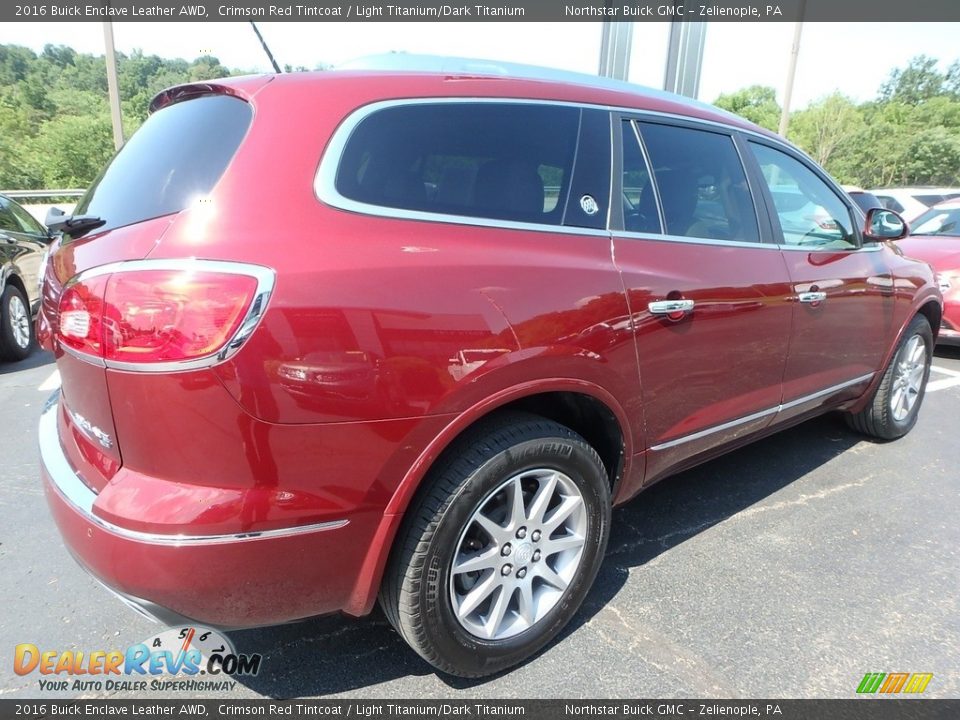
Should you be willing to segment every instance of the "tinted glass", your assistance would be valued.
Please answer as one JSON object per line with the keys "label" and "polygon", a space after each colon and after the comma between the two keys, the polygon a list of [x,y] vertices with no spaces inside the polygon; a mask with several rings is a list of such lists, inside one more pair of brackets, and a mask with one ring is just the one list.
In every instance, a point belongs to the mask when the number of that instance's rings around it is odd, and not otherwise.
{"label": "tinted glass", "polygon": [[850,211],[837,194],[814,172],[798,160],[787,154],[764,145],[750,143],[770,191],[785,243],[789,245],[847,249],[857,246]]}
{"label": "tinted glass", "polygon": [[925,194],[923,195],[915,195],[914,198],[928,207],[931,207],[942,202],[948,198],[948,196],[940,194]]}
{"label": "tinted glass", "polygon": [[632,122],[624,121],[622,127],[623,160],[622,165],[622,201],[624,217],[624,230],[629,232],[660,233],[661,229],[655,191],[650,180],[650,173]]}
{"label": "tinted glass", "polygon": [[755,211],[745,173],[732,139],[729,135],[674,126],[641,123],[639,127],[652,163],[667,234],[680,236],[738,241],[759,242],[759,235]]}
{"label": "tinted glass", "polygon": [[381,110],[362,120],[348,140],[336,177],[336,188],[343,197],[374,205],[444,214],[552,224],[560,224],[576,146],[580,112],[576,108],[496,103],[446,103],[407,105]]}
{"label": "tinted glass", "polygon": [[882,204],[883,208],[894,210],[895,212],[902,213],[904,212],[904,206],[891,196],[878,195],[877,198]]}
{"label": "tinted glass", "polygon": [[0,198],[0,231],[6,231],[19,232],[20,228],[19,224],[10,210],[10,206],[7,200],[3,198]]}
{"label": "tinted glass", "polygon": [[926,211],[911,223],[912,227],[911,235],[948,235],[955,236],[960,235],[960,207],[949,209],[931,209]]}
{"label": "tinted glass", "polygon": [[46,235],[46,233],[37,220],[18,204],[14,202],[9,202],[9,209],[20,226],[21,231],[25,233],[37,235]]}
{"label": "tinted glass", "polygon": [[210,192],[223,173],[239,146],[250,124],[253,111],[246,102],[232,97],[219,95],[186,100],[153,113],[117,154],[78,205],[74,213],[98,216],[106,221],[105,230],[181,211]]}
{"label": "tinted glass", "polygon": [[883,203],[876,197],[870,193],[864,192],[850,192],[849,195],[860,208],[865,212],[870,209],[875,208],[880,208],[884,207]]}

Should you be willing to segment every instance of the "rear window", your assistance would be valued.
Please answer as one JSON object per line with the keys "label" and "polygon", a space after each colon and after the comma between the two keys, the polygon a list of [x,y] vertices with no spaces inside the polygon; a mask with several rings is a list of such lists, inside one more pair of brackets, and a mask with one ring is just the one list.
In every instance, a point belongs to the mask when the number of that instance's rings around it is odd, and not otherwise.
{"label": "rear window", "polygon": [[938,194],[926,194],[924,195],[915,195],[914,198],[928,207],[931,207],[940,203],[949,198],[949,196]]}
{"label": "rear window", "polygon": [[252,110],[248,103],[230,96],[216,95],[187,100],[164,108],[152,114],[116,155],[77,206],[75,213],[98,216],[106,221],[106,230],[181,211],[210,192],[221,176],[238,148],[251,122]]}
{"label": "rear window", "polygon": [[561,225],[565,194],[570,181],[581,111],[570,107],[490,103],[445,103],[406,105],[379,110],[362,120],[349,138],[336,175],[336,189],[345,198],[373,205],[416,211],[547,224]]}

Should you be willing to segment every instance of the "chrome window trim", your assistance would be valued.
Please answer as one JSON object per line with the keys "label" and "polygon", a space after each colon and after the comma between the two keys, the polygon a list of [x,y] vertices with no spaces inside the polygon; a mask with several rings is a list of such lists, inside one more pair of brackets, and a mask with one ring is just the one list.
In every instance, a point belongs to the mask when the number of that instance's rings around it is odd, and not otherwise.
{"label": "chrome window trim", "polygon": [[684,436],[650,447],[650,450],[659,451],[667,449],[689,442],[770,416],[842,390],[871,380],[877,374],[872,372],[785,403],[781,403],[776,406]]}
{"label": "chrome window trim", "polygon": [[39,444],[41,459],[53,487],[64,500],[88,522],[109,533],[132,541],[155,545],[180,546],[202,546],[280,538],[342,528],[350,522],[346,519],[260,531],[221,534],[197,535],[152,533],[124,528],[97,516],[93,510],[97,495],[79,477],[70,465],[60,443],[57,421],[59,409],[59,399],[48,404],[41,417],[39,427]]}
{"label": "chrome window trim", "polygon": [[265,313],[276,282],[276,274],[273,269],[258,265],[238,262],[192,258],[178,259],[146,259],[116,262],[95,267],[82,272],[70,279],[64,286],[64,292],[78,282],[105,275],[143,270],[203,271],[242,275],[255,278],[258,287],[243,320],[235,333],[218,352],[190,360],[143,363],[123,362],[101,358],[78,351],[60,342],[60,347],[71,356],[101,367],[118,370],[149,373],[194,371],[211,367],[224,362],[234,355],[254,332]]}
{"label": "chrome window trim", "polygon": [[851,247],[846,249],[838,248],[818,248],[814,246],[804,246],[781,244],[776,245],[781,249],[794,252],[819,253],[840,253],[851,254],[863,252],[877,252],[883,250],[883,243],[877,243],[873,242],[864,244],[859,247]]}
{"label": "chrome window trim", "polygon": [[560,225],[502,220],[464,215],[456,215],[383,206],[354,200],[344,196],[336,189],[336,177],[345,148],[358,125],[368,117],[383,110],[414,105],[483,104],[545,105],[583,109],[590,106],[578,103],[542,101],[494,97],[438,97],[384,100],[364,105],[350,113],[335,130],[323,154],[314,181],[314,193],[319,200],[327,205],[351,212],[379,217],[460,225],[604,237],[609,237],[609,230]]}
{"label": "chrome window trim", "polygon": [[615,237],[620,238],[634,239],[652,241],[664,241],[680,243],[735,248],[743,248],[777,250],[781,247],[771,243],[744,241],[734,241],[705,238],[649,233],[643,233],[620,231],[614,231]]}
{"label": "chrome window trim", "polygon": [[[393,208],[349,199],[340,194],[336,187],[336,177],[345,147],[358,125],[369,116],[385,109],[415,105],[459,104],[496,104],[541,105],[601,110],[610,113],[629,113],[635,120],[647,117],[677,120],[719,128],[729,135],[739,132],[755,136],[793,151],[793,147],[779,139],[736,125],[686,115],[596,103],[528,98],[460,96],[438,96],[440,97],[400,98],[372,102],[352,110],[334,131],[322,155],[314,180],[314,192],[317,198],[326,205],[350,212],[378,217],[481,227],[606,237],[610,234],[609,210],[607,228],[600,230],[570,226],[529,223]],[[612,207],[612,184],[608,201]],[[755,247],[764,243],[750,243]]]}

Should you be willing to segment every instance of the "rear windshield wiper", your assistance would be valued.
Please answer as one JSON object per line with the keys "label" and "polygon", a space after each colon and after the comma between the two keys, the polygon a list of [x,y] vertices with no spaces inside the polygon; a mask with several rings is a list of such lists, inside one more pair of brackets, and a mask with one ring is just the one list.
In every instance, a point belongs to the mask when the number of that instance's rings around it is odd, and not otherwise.
{"label": "rear windshield wiper", "polygon": [[52,233],[62,232],[73,237],[78,237],[105,224],[105,220],[99,217],[91,215],[77,215],[67,214],[58,208],[52,206],[46,215],[45,224]]}

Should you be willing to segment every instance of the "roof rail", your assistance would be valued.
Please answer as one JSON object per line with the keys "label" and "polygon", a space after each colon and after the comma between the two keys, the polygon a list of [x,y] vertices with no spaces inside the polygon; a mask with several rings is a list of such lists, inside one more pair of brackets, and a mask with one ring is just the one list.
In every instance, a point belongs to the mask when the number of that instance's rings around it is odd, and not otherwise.
{"label": "roof rail", "polygon": [[654,98],[672,101],[694,106],[743,121],[740,117],[704,102],[662,90],[620,80],[554,68],[484,59],[393,52],[365,56],[336,65],[332,70],[363,71],[413,72],[528,79],[580,85],[595,88],[634,94],[640,93]]}

